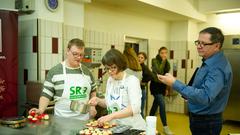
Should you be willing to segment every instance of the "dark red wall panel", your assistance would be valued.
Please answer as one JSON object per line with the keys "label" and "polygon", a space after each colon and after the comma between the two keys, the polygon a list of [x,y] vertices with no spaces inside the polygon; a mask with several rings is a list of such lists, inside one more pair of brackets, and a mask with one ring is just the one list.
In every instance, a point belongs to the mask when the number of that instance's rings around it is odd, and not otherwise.
{"label": "dark red wall panel", "polygon": [[17,108],[18,92],[17,88],[18,70],[18,16],[17,12],[14,11],[0,10],[1,30],[1,36],[0,40],[1,44],[0,43],[1,48],[0,53],[0,118],[3,117],[8,117],[17,116]]}

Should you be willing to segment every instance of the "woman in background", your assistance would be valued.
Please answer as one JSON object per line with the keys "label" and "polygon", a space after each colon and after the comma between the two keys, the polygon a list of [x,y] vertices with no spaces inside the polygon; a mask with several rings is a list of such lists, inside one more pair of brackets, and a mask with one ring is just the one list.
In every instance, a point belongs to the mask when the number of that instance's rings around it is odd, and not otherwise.
{"label": "woman in background", "polygon": [[147,98],[146,92],[148,84],[149,81],[152,80],[153,80],[153,75],[151,71],[150,70],[146,64],[145,66],[144,62],[147,60],[147,56],[145,52],[139,52],[138,55],[138,60],[142,68],[142,74],[141,87],[142,91],[141,106],[141,114],[143,118],[144,116],[144,112],[145,102]]}
{"label": "woman in background", "polygon": [[153,81],[151,81],[150,85],[150,89],[151,93],[154,97],[154,100],[149,114],[154,117],[158,107],[159,105],[159,109],[161,121],[163,125],[163,132],[167,135],[171,135],[173,134],[167,125],[167,121],[165,107],[165,101],[164,97],[166,93],[166,90],[167,86],[159,81],[157,76],[158,74],[163,75],[169,72],[170,70],[170,65],[167,59],[167,57],[168,51],[166,47],[161,47],[158,51],[158,53],[156,57],[152,59],[152,71],[154,75],[152,76],[154,77]]}
{"label": "woman in background", "polygon": [[102,63],[105,67],[105,68],[109,75],[106,86],[106,92],[105,99],[101,99],[97,97],[93,97],[89,102],[90,105],[94,106],[98,105],[102,107],[107,108],[108,111],[108,115],[100,117],[97,121],[101,124],[100,125],[106,122],[114,120],[117,120],[117,123],[125,125],[130,125],[134,129],[145,130],[145,122],[140,113],[141,99],[141,92],[140,83],[138,79],[134,76],[126,73],[125,70],[127,68],[127,64],[126,60],[121,52],[115,49],[111,49],[104,55],[102,59]]}
{"label": "woman in background", "polygon": [[134,49],[131,47],[127,45],[126,44],[125,51],[124,49],[123,54],[125,58],[127,63],[127,67],[126,72],[129,74],[136,76],[139,80],[139,82],[142,78],[142,69],[140,63],[138,62],[138,58],[136,53]]}

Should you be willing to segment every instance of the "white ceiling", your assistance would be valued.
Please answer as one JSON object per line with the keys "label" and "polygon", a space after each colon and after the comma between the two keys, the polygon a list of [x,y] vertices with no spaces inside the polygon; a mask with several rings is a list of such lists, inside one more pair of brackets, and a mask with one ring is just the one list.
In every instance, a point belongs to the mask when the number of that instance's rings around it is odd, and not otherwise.
{"label": "white ceiling", "polygon": [[[177,21],[193,19],[188,16],[183,15],[178,13],[167,10],[144,3],[137,0],[70,0],[73,1],[77,2],[88,3],[98,5],[107,5],[123,10],[127,10],[138,13],[143,15],[170,21]],[[225,11],[232,11],[232,10],[236,11],[240,11],[240,0],[186,0],[195,7],[199,12],[200,13],[206,14],[210,14]]]}
{"label": "white ceiling", "polygon": [[167,11],[168,10],[163,9],[153,6],[149,5],[139,1],[135,0],[92,0],[92,3],[98,4],[102,4],[112,6],[116,8],[124,10],[128,10],[134,12],[147,16],[149,16],[165,20],[174,21],[181,20],[185,20],[190,19],[187,17],[182,15]]}

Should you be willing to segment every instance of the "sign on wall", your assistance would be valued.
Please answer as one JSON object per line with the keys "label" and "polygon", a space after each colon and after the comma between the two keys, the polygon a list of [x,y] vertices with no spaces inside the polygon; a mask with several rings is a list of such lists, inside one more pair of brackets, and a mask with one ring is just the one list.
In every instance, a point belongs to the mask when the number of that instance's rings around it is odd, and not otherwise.
{"label": "sign on wall", "polygon": [[0,21],[0,54],[2,51],[2,29],[1,18]]}
{"label": "sign on wall", "polygon": [[18,89],[17,85],[18,73],[18,20],[18,14],[16,11],[0,10],[0,111],[0,118],[3,117],[8,117],[17,116],[17,109]]}

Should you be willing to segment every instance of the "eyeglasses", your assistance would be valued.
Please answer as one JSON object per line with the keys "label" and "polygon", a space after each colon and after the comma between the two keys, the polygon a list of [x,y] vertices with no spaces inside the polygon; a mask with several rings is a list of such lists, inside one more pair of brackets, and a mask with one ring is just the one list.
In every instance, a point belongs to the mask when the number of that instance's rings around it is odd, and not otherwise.
{"label": "eyeglasses", "polygon": [[76,58],[81,57],[81,59],[84,55],[85,54],[81,54],[80,52],[80,54],[76,52],[74,52],[70,50],[70,51],[74,58],[75,57]]}
{"label": "eyeglasses", "polygon": [[112,66],[105,66],[104,70],[107,71],[115,71],[119,68],[118,67],[114,65]]}
{"label": "eyeglasses", "polygon": [[200,47],[205,47],[203,46],[212,45],[216,43],[214,42],[210,43],[206,43],[202,41],[197,40],[193,42],[195,43],[194,44],[197,46],[200,45]]}

